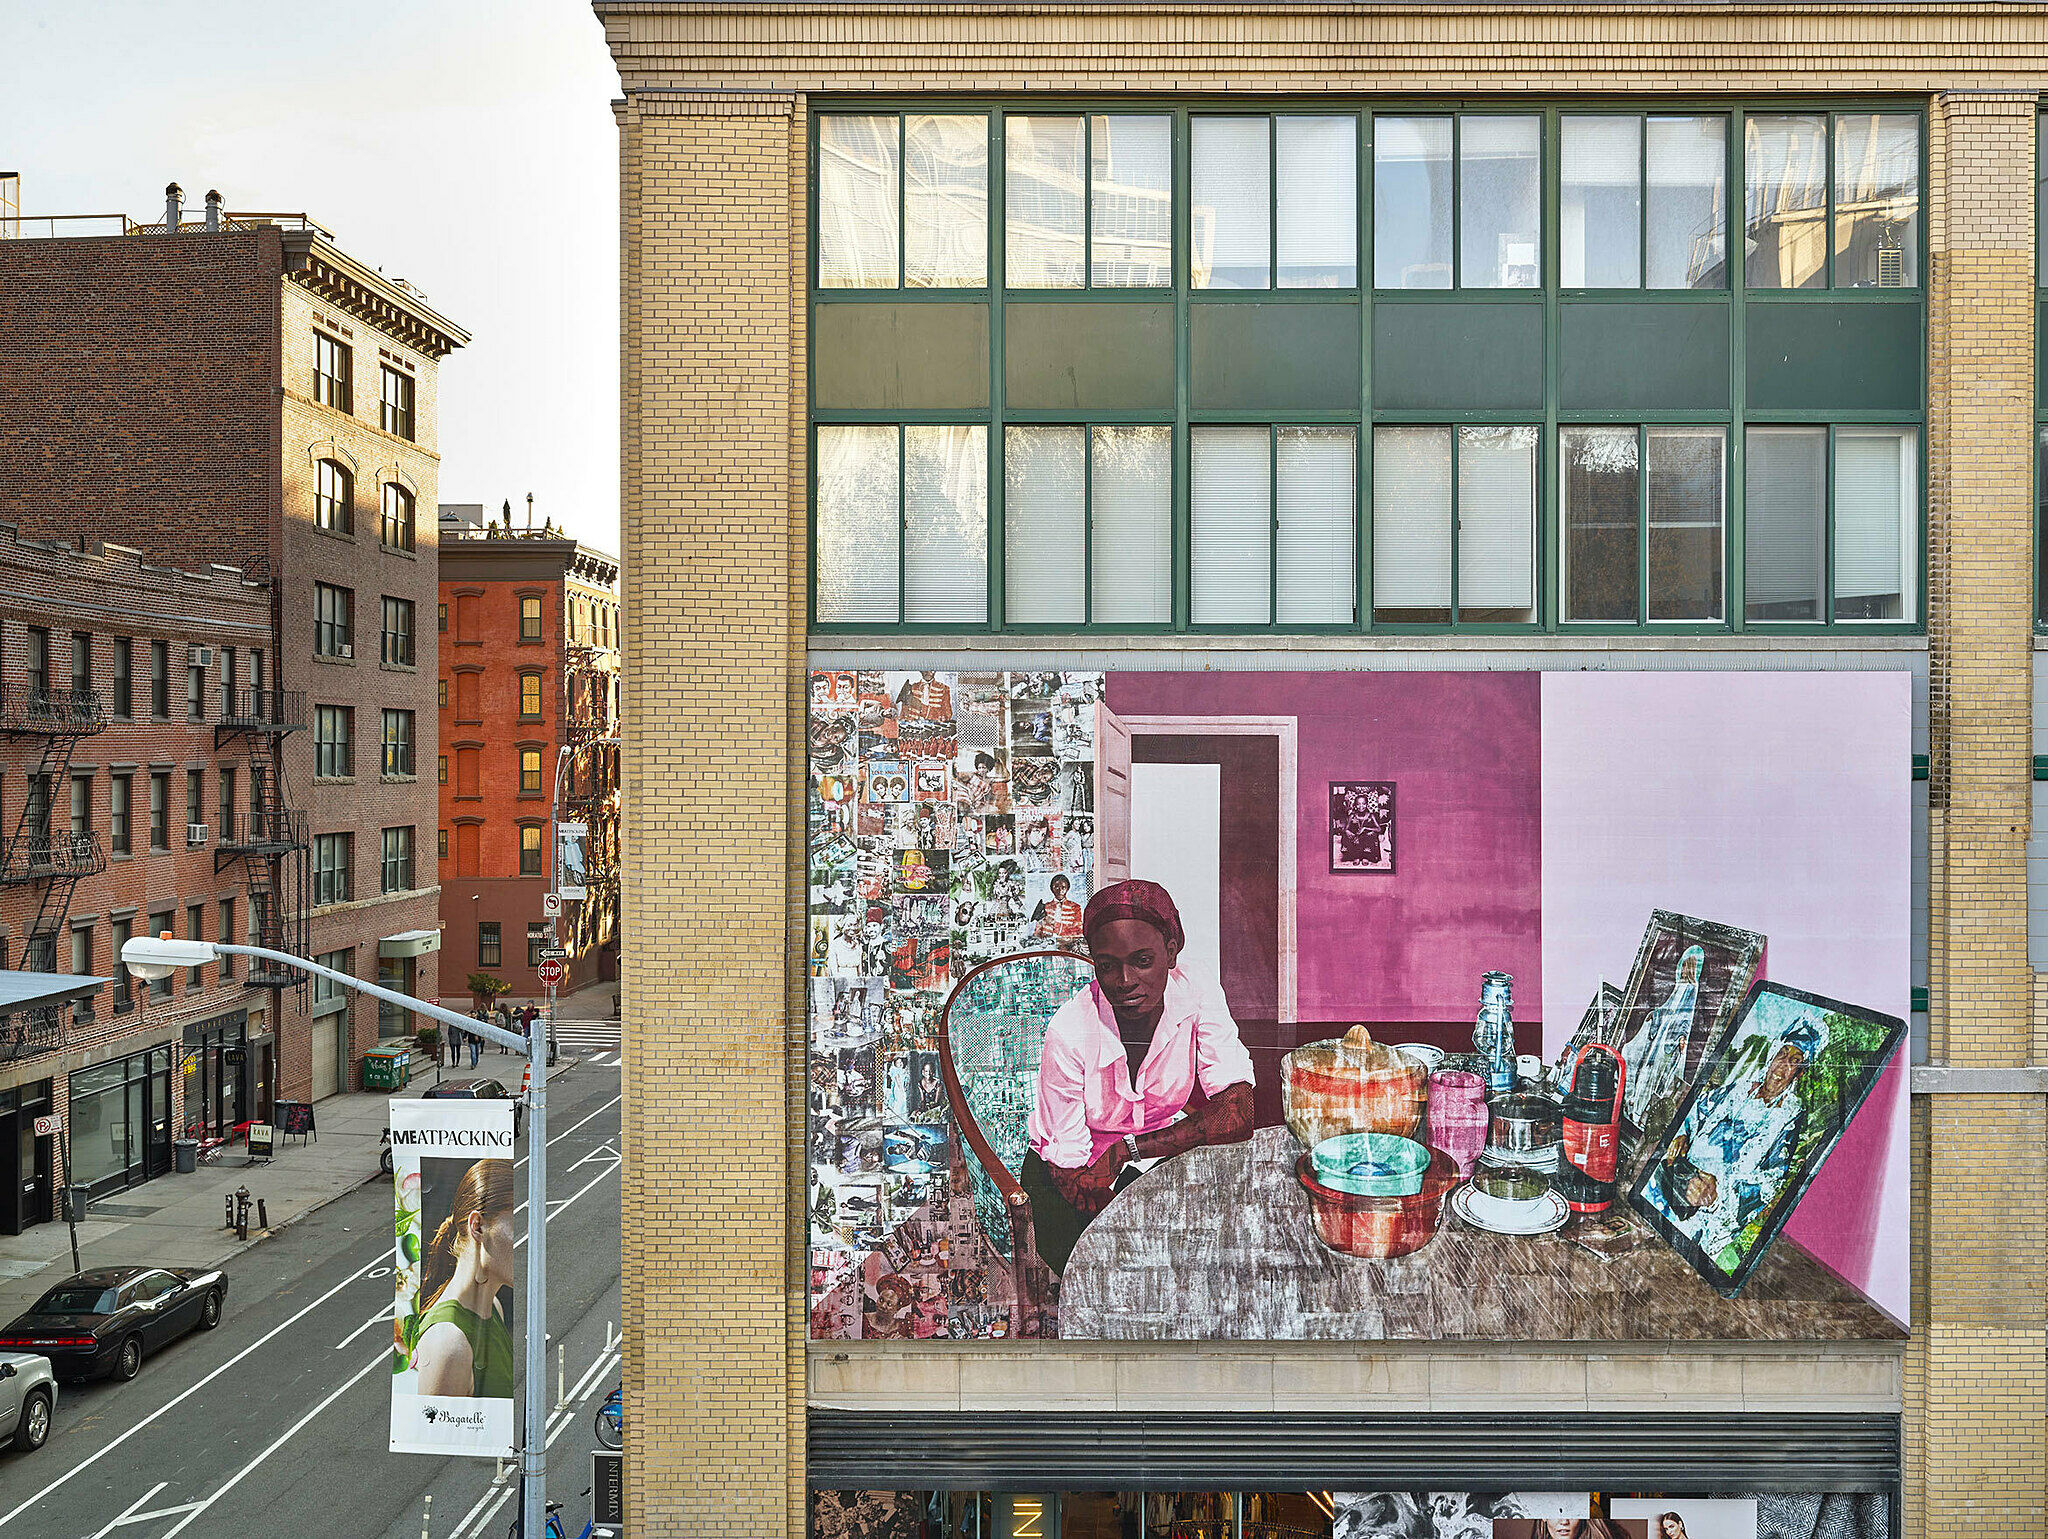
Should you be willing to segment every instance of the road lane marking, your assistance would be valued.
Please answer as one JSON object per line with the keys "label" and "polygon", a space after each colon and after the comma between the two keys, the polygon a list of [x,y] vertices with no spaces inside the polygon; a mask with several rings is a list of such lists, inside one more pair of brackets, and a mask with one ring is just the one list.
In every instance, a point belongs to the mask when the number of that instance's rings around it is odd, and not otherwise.
{"label": "road lane marking", "polygon": [[250,1355],[318,1307],[386,1261],[386,1253],[381,1248],[377,1257],[253,1342],[168,1402],[140,1420],[84,1460],[0,1517],[0,1531],[26,1510],[68,1482],[128,1439]]}
{"label": "road lane marking", "polygon": [[193,1507],[180,1522],[163,1535],[161,1539],[173,1539],[207,1510],[301,1431],[325,1409],[368,1375],[381,1369],[388,1371],[391,1358],[388,1350],[384,1350],[330,1394],[211,1495]]}
{"label": "road lane marking", "polygon": [[365,1332],[379,1324],[393,1319],[395,1306],[388,1307],[372,1316],[341,1341],[335,1344],[334,1350],[341,1350],[357,1339]]}
{"label": "road lane marking", "polygon": [[613,1098],[561,1133],[549,1139],[547,1144],[551,1147],[606,1111],[621,1103],[622,1095]]}
{"label": "road lane marking", "polygon": [[[551,1449],[581,1411],[580,1402],[588,1397],[611,1369],[620,1365],[620,1355],[608,1348],[597,1357],[579,1380],[567,1403],[551,1413],[543,1446]],[[516,1491],[521,1472],[515,1469],[510,1478],[493,1481],[451,1533],[448,1539],[471,1539],[493,1520]]]}
{"label": "road lane marking", "polygon": [[91,1539],[102,1539],[115,1528],[137,1519],[132,1516],[136,1509],[154,1497],[165,1488],[168,1482],[160,1482],[139,1498],[114,1519],[93,1535]]}

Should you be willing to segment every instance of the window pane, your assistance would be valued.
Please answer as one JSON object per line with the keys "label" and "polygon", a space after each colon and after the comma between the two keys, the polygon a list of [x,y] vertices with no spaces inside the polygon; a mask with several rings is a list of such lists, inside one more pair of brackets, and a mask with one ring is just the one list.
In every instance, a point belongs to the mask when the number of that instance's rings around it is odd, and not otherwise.
{"label": "window pane", "polygon": [[1085,622],[1085,541],[1084,430],[1077,427],[1011,427],[1005,433],[1005,500],[1004,504],[1006,619],[1019,624],[1081,623]]}
{"label": "window pane", "polygon": [[1745,614],[1749,620],[1821,620],[1821,587],[1827,436],[1825,428],[1751,427],[1745,437],[1744,553]]}
{"label": "window pane", "polygon": [[898,120],[895,115],[826,114],[819,118],[818,207],[818,282],[821,287],[895,288],[898,284]]}
{"label": "window pane", "polygon": [[1263,117],[1196,116],[1192,121],[1191,284],[1197,288],[1240,289],[1268,287],[1270,272],[1271,207],[1269,134],[1270,120]]}
{"label": "window pane", "polygon": [[1459,124],[1461,262],[1460,285],[1469,288],[1533,288],[1539,283],[1541,186],[1540,155],[1541,119],[1534,116],[1463,116]]}
{"label": "window pane", "polygon": [[2048,286],[2048,116],[2042,116],[2037,127],[2037,245],[2039,268],[2036,281],[2042,286]]}
{"label": "window pane", "polygon": [[1381,117],[1374,118],[1374,281],[1376,287],[1442,289],[1451,287],[1452,175],[1451,161],[1452,123],[1450,117]]}
{"label": "window pane", "polygon": [[1803,288],[1825,286],[1827,170],[1827,120],[1823,114],[1751,115],[1745,121],[1746,284],[1753,288]]}
{"label": "window pane", "polygon": [[1169,286],[1172,281],[1172,181],[1171,120],[1165,116],[1096,115],[1090,125],[1092,191],[1091,195],[1092,281],[1097,286]]}
{"label": "window pane", "polygon": [[1005,280],[1011,287],[1080,287],[1083,280],[1084,119],[1077,117],[1011,117],[1005,119]]}
{"label": "window pane", "polygon": [[1718,620],[1722,614],[1722,528],[1724,497],[1724,438],[1721,428],[1651,428],[1648,433],[1649,478],[1647,492],[1648,617],[1652,620]]}
{"label": "window pane", "polygon": [[[2036,489],[2037,510],[2035,551],[2037,620],[2048,621],[2048,427],[2040,430],[2037,448]],[[116,780],[116,790],[120,789],[123,782]]]}
{"label": "window pane", "polygon": [[1373,580],[1374,620],[1385,623],[1447,623],[1451,615],[1451,457],[1450,428],[1426,427],[1380,427],[1374,432],[1372,496]]}
{"label": "window pane", "polygon": [[1913,618],[1911,579],[1906,569],[1909,553],[1916,549],[1915,433],[1908,429],[1843,427],[1836,429],[1834,503],[1834,617],[1838,620],[1901,620]]}
{"label": "window pane", "polygon": [[905,285],[912,287],[980,287],[987,282],[987,118],[977,115],[912,115],[905,120],[904,165]]}
{"label": "window pane", "polygon": [[987,429],[982,427],[906,427],[904,485],[905,590],[904,619],[909,622],[960,622],[980,625],[987,621]]}
{"label": "window pane", "polygon": [[1278,181],[1278,287],[1354,287],[1357,281],[1356,118],[1290,116],[1276,118]]}
{"label": "window pane", "polygon": [[1277,549],[1278,621],[1285,624],[1348,625],[1355,620],[1355,436],[1350,428],[1282,428],[1277,435]]}
{"label": "window pane", "polygon": [[1172,620],[1173,562],[1172,539],[1172,429],[1161,427],[1105,427],[1092,429],[1091,501],[1092,545],[1092,611],[1095,622],[1122,624],[1165,624]]}
{"label": "window pane", "polygon": [[1651,116],[1647,122],[1647,171],[1648,285],[1651,289],[1726,287],[1726,118],[1718,116]]}
{"label": "window pane", "polygon": [[1560,430],[1560,480],[1564,534],[1565,615],[1568,620],[1634,622],[1638,617],[1639,544],[1638,540],[1639,448],[1636,428],[1585,427]]}
{"label": "window pane", "polygon": [[1190,455],[1193,582],[1191,615],[1195,624],[1267,624],[1271,618],[1271,568],[1270,437],[1265,427],[1212,427],[1191,429]]}
{"label": "window pane", "polygon": [[1917,283],[1920,148],[1918,116],[1911,114],[1844,113],[1837,116],[1835,151],[1835,287],[1911,287]]}
{"label": "window pane", "polygon": [[1561,118],[1561,157],[1560,240],[1561,284],[1566,287],[1637,287],[1641,278],[1640,256],[1642,120],[1635,116],[1565,116]]}
{"label": "window pane", "polygon": [[1466,622],[1524,623],[1535,618],[1535,512],[1537,429],[1531,426],[1461,428],[1459,432],[1457,494],[1458,618]]}
{"label": "window pane", "polygon": [[870,621],[894,624],[898,619],[898,430],[893,426],[821,426],[817,432],[816,543],[816,599],[818,620],[829,623]]}

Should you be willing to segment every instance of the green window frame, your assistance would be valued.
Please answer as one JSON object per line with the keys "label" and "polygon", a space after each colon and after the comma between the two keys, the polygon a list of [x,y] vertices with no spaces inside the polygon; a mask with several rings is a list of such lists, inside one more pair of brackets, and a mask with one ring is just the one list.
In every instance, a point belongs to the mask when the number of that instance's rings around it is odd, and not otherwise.
{"label": "green window frame", "polygon": [[[1566,626],[1575,631],[1590,623],[1661,630],[1688,623],[1718,624],[1729,611],[1729,437],[1726,425],[1714,423],[1676,424],[1656,422],[1631,424],[1566,424],[1560,428],[1555,458],[1558,476],[1560,613]],[[1567,445],[1605,440],[1612,447],[1632,438],[1633,522],[1629,531],[1633,572],[1627,595],[1627,614],[1578,614],[1574,597],[1579,554],[1573,531],[1573,457]],[[1700,528],[1698,521],[1673,518],[1673,481],[1689,467],[1658,451],[1661,445],[1699,445],[1711,438],[1716,446],[1713,465],[1716,496],[1712,541],[1705,547],[1712,553],[1714,578],[1708,615],[1658,613],[1657,594],[1678,589],[1671,560],[1660,563],[1658,529]],[[1664,483],[1660,499],[1660,461]]]}
{"label": "green window frame", "polygon": [[[1332,96],[1249,113],[1241,100],[1129,97],[1107,101],[1076,98],[936,98],[911,102],[849,97],[821,100],[813,117],[812,164],[818,164],[817,119],[841,112],[894,119],[898,146],[908,118],[920,115],[985,116],[987,125],[986,287],[973,290],[903,287],[905,253],[894,254],[893,288],[822,285],[818,282],[819,185],[813,177],[810,262],[812,305],[911,306],[940,299],[979,310],[965,312],[986,340],[986,402],[983,406],[980,355],[965,375],[973,406],[945,405],[946,395],[909,407],[849,394],[842,368],[831,405],[810,407],[810,625],[820,635],[873,633],[1161,633],[1190,634],[1338,632],[1372,633],[1641,634],[1647,630],[1699,635],[1822,634],[1839,625],[1870,633],[1914,634],[1924,632],[1925,544],[1927,136],[1924,103],[1901,97],[1796,98],[1753,104],[1730,98],[1684,97],[1637,99],[1536,98],[1463,110],[1458,102]],[[1266,194],[1269,223],[1265,288],[1196,288],[1190,262],[1194,123],[1204,117],[1255,118],[1266,122],[1269,169],[1277,157],[1278,131],[1270,126],[1294,116],[1353,118],[1356,123],[1356,263],[1377,265],[1375,160],[1377,136],[1386,119],[1425,117],[1449,120],[1448,174],[1438,178],[1439,195],[1450,199],[1449,286],[1425,289],[1375,288],[1375,273],[1360,271],[1356,288],[1288,288],[1280,285],[1279,189],[1270,169]],[[1356,603],[1350,624],[1319,626],[1271,618],[1264,624],[1205,623],[1197,617],[1191,446],[1197,429],[1246,426],[1342,426],[1356,434],[1354,554]],[[1832,465],[1837,429],[1889,426],[1910,430],[1915,447],[1911,469],[1917,526],[1900,582],[1910,602],[1903,619],[1859,619],[1829,591],[1819,620],[1750,619],[1744,593],[1746,490],[1745,435],[1752,426],[1828,426]],[[1423,621],[1375,613],[1372,438],[1381,426],[1430,425],[1443,427],[1520,426],[1537,428],[1536,595],[1534,618],[1501,619],[1494,606],[1459,603],[1447,620]],[[1720,615],[1715,619],[1651,619],[1640,581],[1636,619],[1606,621],[1569,619],[1563,585],[1564,535],[1558,472],[1561,430],[1586,424],[1716,430],[1724,435]],[[1171,621],[1128,621],[1106,613],[1096,599],[1095,494],[1085,453],[1078,530],[1080,575],[1080,619],[1046,619],[1042,606],[1011,601],[1025,596],[1006,571],[1008,549],[1016,537],[1006,521],[1006,502],[1020,489],[1008,484],[1007,439],[1014,428],[1062,428],[1085,436],[1120,424],[1168,427],[1173,441]],[[1827,277],[1836,280],[1835,234],[1838,156],[1843,124],[1878,113],[1910,120],[1919,159],[1917,196],[1899,224],[1910,229],[1910,283],[1897,287],[1765,289],[1731,278],[1726,270],[1746,229],[1746,159],[1750,117],[1806,112],[1825,124]],[[1172,287],[1114,287],[1098,281],[1094,234],[1093,126],[1104,117],[1164,117],[1172,123],[1167,155],[1172,167]],[[1561,256],[1562,118],[1628,117],[1643,125],[1638,135],[1637,239],[1635,283],[1565,286]],[[905,437],[924,428],[986,430],[986,520],[977,520],[969,564],[976,574],[945,613],[935,613],[906,580],[908,534],[914,519],[906,504]],[[1010,231],[1005,191],[1008,118],[1064,119],[1079,136],[1089,184],[1071,189],[1086,212],[1079,246],[1071,238],[1071,201],[1061,213],[1063,285],[1011,283],[1004,272]],[[1467,187],[1482,161],[1478,121],[1529,117],[1537,123],[1533,180],[1540,201],[1533,287],[1474,287],[1464,246],[1474,203]],[[820,439],[844,428],[871,429],[893,453],[894,471],[884,465],[873,524],[878,530],[877,570],[894,562],[895,578],[880,570],[875,603],[850,610],[831,591],[843,572],[835,552],[847,547],[821,528],[821,505],[832,505],[831,477],[821,468]],[[1677,190],[1689,212],[1715,187],[1723,193],[1720,229],[1699,236],[1709,246],[1718,238],[1721,263],[1691,264],[1668,239],[1653,258],[1648,231],[1650,124],[1671,119],[1709,119],[1720,132],[1726,175],[1715,182],[1711,147],[1697,147],[1685,177],[1668,170],[1656,186]],[[1341,341],[1332,354],[1338,362],[1351,355],[1350,378],[1324,365],[1313,394],[1265,405],[1261,391],[1280,396],[1301,371],[1266,359],[1229,380],[1235,395],[1216,386],[1218,348],[1235,348],[1245,324],[1218,325],[1219,307],[1248,306],[1235,312],[1254,328],[1294,315],[1298,335],[1332,334],[1321,315],[1287,308],[1304,304],[1329,306],[1329,320],[1356,327],[1356,355]],[[1092,358],[1087,355],[1088,318],[1089,308],[1058,318],[1054,348],[1071,327],[1076,368],[1096,367],[1093,394],[1077,389],[1078,405],[1059,405],[1046,378],[1047,305],[1117,306],[1117,339],[1157,338],[1138,365],[1118,371],[1122,358],[1098,345]],[[1863,337],[1865,313],[1889,341],[1852,355],[1877,383],[1860,398],[1850,389],[1821,409],[1802,404],[1801,354],[1792,354],[1792,368],[1749,345],[1752,337],[1776,335],[1778,318],[1816,338],[1806,368],[1815,379],[1835,379],[1831,337]],[[1444,367],[1445,377],[1479,380],[1460,398],[1436,404],[1433,384],[1401,394],[1375,377],[1393,380],[1402,325],[1410,335],[1438,336],[1439,316],[1403,306],[1444,306],[1445,329],[1455,330],[1457,315],[1470,315],[1468,349]],[[1587,306],[1613,306],[1617,322],[1639,317],[1638,334],[1650,339],[1618,375],[1611,402],[1604,397],[1610,374],[1587,370],[1583,338],[1606,330],[1603,317]],[[1685,368],[1657,370],[1657,347],[1674,335],[1702,348],[1705,372],[1679,388],[1663,383]],[[1521,385],[1492,405],[1492,329],[1498,323],[1514,341]],[[1033,312],[1033,353],[1018,353],[1016,384],[1006,372],[1005,322],[1009,308]],[[1519,239],[1533,173],[1519,147],[1513,157],[1510,233]],[[919,330],[902,320],[902,336],[919,338],[893,377],[910,378],[930,327]],[[1688,277],[1697,265],[1701,287],[1651,287],[1653,259],[1668,282]],[[1125,378],[1154,395],[1128,410],[1119,404]],[[1912,306],[1883,315],[1840,309],[1844,305]],[[1075,158],[1071,133],[1054,159],[1071,168]],[[864,323],[846,334],[869,338],[892,333]],[[1072,615],[1073,582],[1062,580],[1063,614]],[[2039,618],[2048,630],[2048,581],[2044,581]],[[903,172],[898,166],[894,193],[900,222]],[[1169,381],[1171,395],[1144,380]],[[2041,453],[2048,468],[2048,431],[2044,431]],[[1568,356],[1567,345],[1576,336],[1581,351]],[[2048,405],[2043,405],[2040,424],[2048,430]],[[2048,530],[2048,498],[2040,516]],[[946,366],[959,376],[957,355]],[[1066,365],[1055,350],[1054,369]],[[808,366],[820,368],[814,349]]]}
{"label": "green window frame", "polygon": [[[1742,236],[1746,247],[1759,227],[1748,178],[1753,144],[1770,131],[1761,125],[1804,119],[1821,125],[1820,205],[1821,260],[1817,282],[1758,283],[1752,279],[1751,268],[1763,248],[1746,252],[1742,285],[1753,293],[1836,292],[1867,290],[1915,291],[1924,287],[1926,223],[1927,139],[1924,117],[1917,109],[1905,107],[1789,107],[1753,111],[1744,115]],[[1912,122],[1915,137],[1912,152],[1916,190],[1910,242],[1883,249],[1899,252],[1895,283],[1842,283],[1837,268],[1843,241],[1839,226],[1843,171],[1845,130],[1853,129],[1859,119],[1874,121],[1880,117]],[[1792,157],[1788,150],[1783,172],[1772,184],[1782,189],[1790,180]],[[1866,163],[1875,148],[1866,144]],[[1880,259],[1880,280],[1885,265]]]}
{"label": "green window frame", "polygon": [[2037,429],[2034,462],[2034,582],[2035,624],[2037,631],[2048,632],[2048,394],[2041,387],[2043,349],[2040,321],[2048,312],[2048,111],[2037,115],[2035,154],[2037,300],[2035,341]]}
{"label": "green window frame", "polygon": [[[990,286],[992,268],[989,252],[997,204],[992,185],[996,147],[986,109],[933,107],[914,109],[822,109],[812,117],[812,288],[864,291],[911,290],[927,293],[982,292]],[[825,176],[853,177],[865,170],[889,184],[870,203],[889,218],[889,252],[878,265],[894,267],[894,282],[856,281],[845,258],[854,254],[837,219],[822,225],[815,191]],[[960,271],[956,250],[953,269],[946,268],[943,250],[947,242],[964,249],[956,228],[965,217],[957,199],[946,208],[946,190],[936,173],[941,163],[937,150],[917,143],[922,131],[937,139],[951,134],[956,151],[972,147],[974,121],[980,122],[981,176],[979,222],[984,238],[978,271]],[[888,164],[860,165],[854,154],[854,137],[869,138],[879,151],[887,134]],[[941,276],[921,277],[912,233],[929,230],[933,262]],[[927,198],[933,206],[929,214],[922,205]],[[893,118],[893,130],[881,128]]]}
{"label": "green window frame", "polygon": [[[1545,568],[1541,534],[1541,514],[1545,467],[1554,458],[1539,422],[1382,422],[1374,426],[1368,454],[1374,479],[1364,494],[1370,503],[1381,476],[1408,469],[1394,452],[1399,443],[1421,443],[1438,434],[1443,436],[1441,601],[1435,591],[1415,592],[1417,585],[1428,587],[1433,553],[1426,548],[1396,551],[1396,542],[1403,534],[1416,545],[1428,532],[1417,518],[1405,532],[1391,520],[1383,525],[1367,520],[1368,584],[1374,629],[1391,632],[1458,630],[1509,633],[1534,631],[1541,606]],[[1488,449],[1529,453],[1529,596],[1525,602],[1496,593],[1491,603],[1467,586],[1466,525],[1480,526],[1485,488],[1474,484]],[[1412,511],[1422,501],[1412,481],[1389,499]],[[1497,564],[1487,576],[1498,583],[1505,575]],[[1528,619],[1515,620],[1513,610],[1527,607]],[[1478,618],[1464,619],[1468,608]]]}
{"label": "green window frame", "polygon": [[[1043,111],[1019,112],[1010,116],[1035,124],[1070,125],[1079,133],[1072,176],[1081,228],[1074,234],[1073,281],[1039,278],[1053,263],[1044,259],[1031,266],[1031,282],[1016,276],[1018,248],[1031,237],[1024,227],[1031,211],[1022,197],[1012,198],[1019,182],[1034,174],[1041,181],[1056,180],[1058,168],[1033,145],[1030,160],[1011,156],[1013,137],[1004,118],[1000,243],[1006,284],[1012,291],[1068,294],[1098,289],[1116,292],[1171,290],[1174,270],[1174,191],[1176,143],[1171,115],[1163,112],[1083,111],[1050,107]],[[1114,139],[1107,129],[1112,120],[1161,125],[1166,133],[1165,248],[1164,278],[1150,281],[1118,276],[1117,248],[1142,249],[1149,220],[1141,217],[1144,201],[1158,189],[1118,182]],[[1098,239],[1098,222],[1106,223],[1120,232]],[[1048,245],[1066,238],[1066,232],[1056,229],[1047,235]],[[1133,257],[1123,259],[1127,271],[1139,266]]]}

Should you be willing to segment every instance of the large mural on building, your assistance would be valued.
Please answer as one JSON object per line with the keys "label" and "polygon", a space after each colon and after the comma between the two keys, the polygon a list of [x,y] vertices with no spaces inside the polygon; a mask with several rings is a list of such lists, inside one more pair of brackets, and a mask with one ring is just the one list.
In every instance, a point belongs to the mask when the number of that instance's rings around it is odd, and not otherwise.
{"label": "large mural on building", "polygon": [[1909,994],[1910,678],[1888,673],[975,672],[816,670],[808,715],[808,1110],[811,1334],[817,1339],[1420,1339],[1599,1340],[1898,1338],[1907,1320],[1904,1022]]}

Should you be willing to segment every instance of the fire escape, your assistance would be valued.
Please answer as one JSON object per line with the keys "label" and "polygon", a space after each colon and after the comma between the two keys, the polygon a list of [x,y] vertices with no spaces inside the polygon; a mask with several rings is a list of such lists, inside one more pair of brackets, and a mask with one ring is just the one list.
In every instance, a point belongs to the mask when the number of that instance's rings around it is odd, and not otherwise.
{"label": "fire escape", "polygon": [[[296,956],[308,956],[310,913],[310,845],[306,812],[291,807],[281,751],[284,737],[307,726],[304,691],[245,689],[224,692],[224,712],[215,725],[216,751],[246,737],[250,783],[246,822],[223,828],[215,849],[216,872],[238,859],[244,863],[254,945]],[[264,988],[305,987],[306,973],[255,960],[247,976],[248,986]]]}
{"label": "fire escape", "polygon": [[[104,731],[107,722],[97,690],[53,690],[33,686],[0,692],[0,735],[41,739],[40,757],[27,773],[22,807],[0,860],[0,888],[30,887],[34,907],[22,933],[16,966],[31,971],[56,971],[58,947],[75,887],[81,879],[106,869],[106,855],[93,832],[52,831],[53,800],[57,787],[69,787],[69,769],[78,740]],[[0,1020],[0,1059],[17,1057],[59,1046],[69,1005],[26,1011]]]}
{"label": "fire escape", "polygon": [[587,883],[592,895],[582,910],[584,917],[594,919],[605,905],[614,905],[619,878],[617,834],[617,745],[609,740],[615,732],[610,706],[613,671],[600,665],[600,649],[581,643],[568,647],[566,675],[568,741],[572,749],[562,798],[566,816],[587,824]]}

